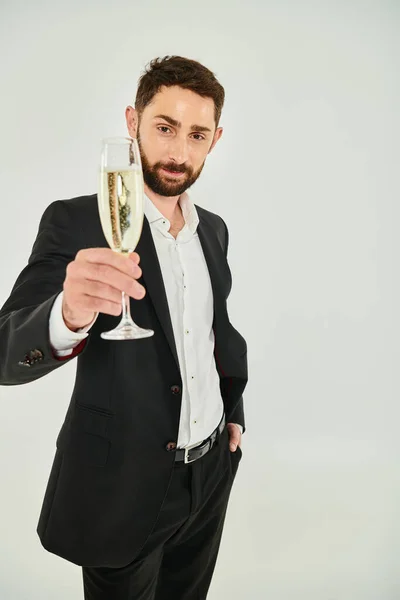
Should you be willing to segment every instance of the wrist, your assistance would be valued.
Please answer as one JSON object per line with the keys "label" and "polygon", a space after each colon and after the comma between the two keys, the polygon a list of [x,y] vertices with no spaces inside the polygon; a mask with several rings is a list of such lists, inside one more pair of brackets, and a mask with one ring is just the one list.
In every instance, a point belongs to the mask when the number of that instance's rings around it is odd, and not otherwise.
{"label": "wrist", "polygon": [[91,313],[86,316],[81,316],[77,317],[73,315],[63,303],[62,310],[62,316],[65,324],[68,329],[73,332],[77,332],[79,330],[88,326],[93,320],[96,314],[97,313]]}

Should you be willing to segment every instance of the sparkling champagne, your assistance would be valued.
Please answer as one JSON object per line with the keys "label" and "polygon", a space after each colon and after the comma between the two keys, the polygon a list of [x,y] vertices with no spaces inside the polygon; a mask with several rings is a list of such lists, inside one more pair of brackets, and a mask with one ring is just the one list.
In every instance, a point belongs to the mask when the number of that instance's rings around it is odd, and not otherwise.
{"label": "sparkling champagne", "polygon": [[[110,248],[115,252],[128,257],[136,248],[142,232],[144,217],[144,186],[139,147],[136,139],[130,138],[115,137],[103,139],[100,160],[99,186],[97,195],[100,220],[104,235]],[[132,319],[130,312],[131,299],[128,293],[122,291],[121,299],[122,303],[122,315],[120,323],[113,329],[100,333],[101,337],[106,340],[136,340],[153,336],[155,331],[137,325]]]}
{"label": "sparkling champagne", "polygon": [[133,165],[129,167],[102,169],[100,173],[99,198],[99,213],[104,234],[109,245],[114,251],[126,254],[134,251],[140,238],[143,225],[143,207],[144,193],[142,172],[139,166]]}

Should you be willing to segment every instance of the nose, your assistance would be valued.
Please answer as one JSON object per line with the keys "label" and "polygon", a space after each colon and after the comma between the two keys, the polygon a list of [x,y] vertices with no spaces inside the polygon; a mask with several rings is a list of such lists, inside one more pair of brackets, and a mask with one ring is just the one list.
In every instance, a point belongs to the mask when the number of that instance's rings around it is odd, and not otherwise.
{"label": "nose", "polygon": [[185,137],[183,135],[182,137],[177,135],[173,141],[172,139],[169,148],[169,159],[174,162],[178,164],[182,164],[188,161],[189,156],[188,155],[188,147],[187,142]]}

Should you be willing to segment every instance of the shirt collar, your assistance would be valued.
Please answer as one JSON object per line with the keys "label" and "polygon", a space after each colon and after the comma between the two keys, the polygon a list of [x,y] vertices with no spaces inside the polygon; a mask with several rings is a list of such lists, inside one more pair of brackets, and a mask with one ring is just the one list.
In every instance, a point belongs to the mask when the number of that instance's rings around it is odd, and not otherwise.
{"label": "shirt collar", "polygon": [[[185,192],[180,196],[179,201],[185,222],[192,234],[196,232],[197,227],[199,223],[199,217],[195,206],[186,192]],[[150,224],[151,224],[161,219],[165,221],[169,221],[162,214],[145,193],[144,213]]]}

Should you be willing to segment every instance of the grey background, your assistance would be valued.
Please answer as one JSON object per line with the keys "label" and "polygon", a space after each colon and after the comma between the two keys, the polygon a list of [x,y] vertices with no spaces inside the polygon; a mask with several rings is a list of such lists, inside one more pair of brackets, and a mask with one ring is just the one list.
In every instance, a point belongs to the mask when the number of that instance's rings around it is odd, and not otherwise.
{"label": "grey background", "polygon": [[[29,255],[42,212],[52,200],[95,192],[100,137],[125,134],[124,108],[133,101],[137,80],[144,65],[154,56],[178,53],[201,61],[215,71],[228,93],[222,124],[226,130],[193,191],[195,202],[222,215],[230,229],[230,263],[235,280],[229,306],[232,321],[248,340],[250,380],[245,397],[248,429],[243,441],[244,456],[232,498],[210,600],[395,600],[400,597],[399,464],[399,289],[397,273],[398,250],[399,68],[399,5],[398,1],[296,2],[175,1],[117,2],[2,2],[0,15],[1,97],[0,125],[1,253],[0,299],[2,305]],[[1,557],[0,597],[9,600],[69,600],[82,597],[80,569],[44,551],[35,530],[58,433],[70,396],[76,364],[69,364],[46,378],[22,387],[0,388]]]}

